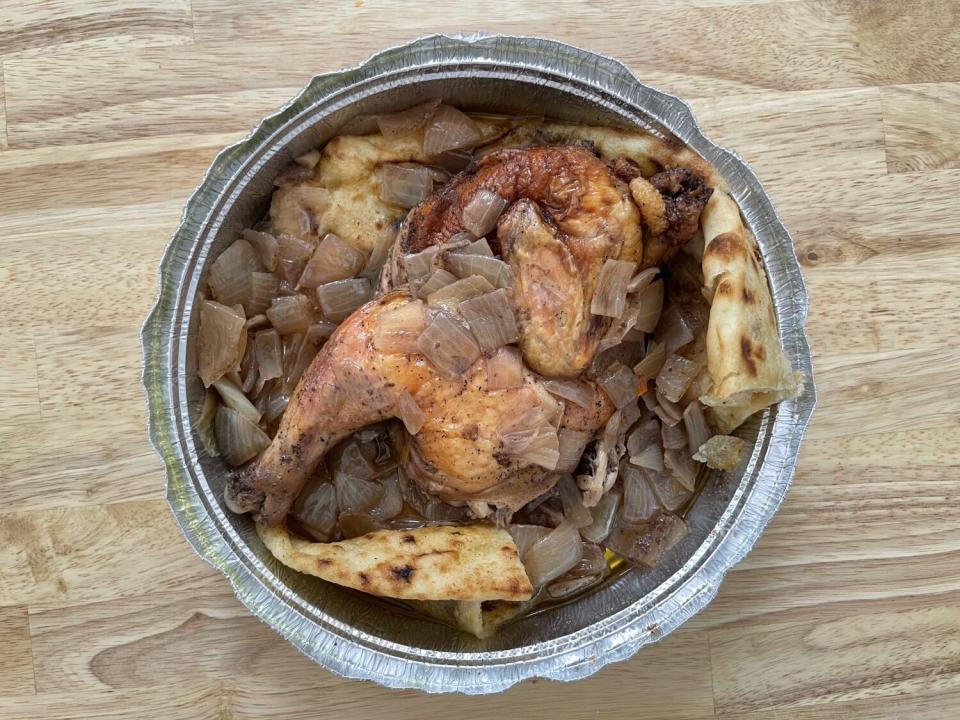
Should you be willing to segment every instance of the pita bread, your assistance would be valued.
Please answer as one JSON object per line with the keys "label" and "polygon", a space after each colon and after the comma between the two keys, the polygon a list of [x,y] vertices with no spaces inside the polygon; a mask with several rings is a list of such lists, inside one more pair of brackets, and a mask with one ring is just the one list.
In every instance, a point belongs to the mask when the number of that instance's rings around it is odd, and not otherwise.
{"label": "pita bread", "polygon": [[433,601],[412,602],[408,604],[414,609],[447,625],[455,627],[480,639],[491,637],[504,625],[525,613],[534,606],[535,602],[531,599],[523,602]]}
{"label": "pita bread", "polygon": [[796,397],[801,388],[801,375],[794,372],[781,346],[771,295],[756,242],[743,226],[737,205],[726,192],[716,191],[704,209],[701,220],[706,243],[702,263],[706,296],[712,299],[706,338],[708,367],[712,382],[709,392],[700,398],[704,404],[711,407],[714,420],[721,433],[729,433],[755,412],[782,400]]}
{"label": "pita bread", "polygon": [[505,530],[488,525],[428,527],[406,530],[383,530],[340,542],[318,543],[295,537],[282,527],[269,527],[258,524],[257,531],[265,545],[278,560],[292,569],[371,594],[407,600],[454,600],[469,601],[502,600],[520,601],[530,599],[533,591],[512,538]]}

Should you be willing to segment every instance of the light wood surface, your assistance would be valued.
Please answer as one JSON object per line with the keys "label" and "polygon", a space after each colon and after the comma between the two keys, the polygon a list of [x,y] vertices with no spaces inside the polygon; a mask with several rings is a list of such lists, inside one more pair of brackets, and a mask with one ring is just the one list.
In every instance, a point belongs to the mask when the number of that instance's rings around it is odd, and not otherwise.
{"label": "light wood surface", "polygon": [[[905,718],[924,720],[960,717],[960,215],[960,5],[950,0],[915,2],[688,0],[680,2],[341,2],[186,0],[10,0],[0,4],[0,619],[0,718],[308,718],[541,717],[790,720]],[[621,58],[645,81],[689,100],[708,136],[738,151],[754,166],[794,236],[812,300],[808,325],[821,397],[787,501],[751,555],[730,574],[713,604],[679,631],[635,657],[576,684],[529,682],[495,698],[430,697],[337,678],[307,660],[239,606],[225,580],[190,552],[165,505],[161,465],[147,443],[137,332],[155,297],[157,265],[184,203],[214,155],[295,93],[313,74],[355,63],[379,48],[439,30],[480,30],[551,36]]]}

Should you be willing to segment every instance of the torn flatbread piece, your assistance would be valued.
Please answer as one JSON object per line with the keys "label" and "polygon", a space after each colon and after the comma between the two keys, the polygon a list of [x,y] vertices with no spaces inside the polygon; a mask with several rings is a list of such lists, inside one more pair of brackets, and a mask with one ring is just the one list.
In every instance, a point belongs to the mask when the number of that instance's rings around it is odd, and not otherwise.
{"label": "torn flatbread piece", "polygon": [[265,545],[278,560],[292,569],[371,594],[407,600],[455,600],[470,601],[503,600],[520,601],[530,599],[533,591],[511,536],[503,529],[485,525],[424,527],[406,530],[381,530],[359,537],[332,543],[311,542],[292,535],[284,527],[269,527],[258,524],[257,531]]}
{"label": "torn flatbread piece", "polygon": [[794,372],[781,346],[773,303],[757,243],[743,226],[737,205],[728,194],[718,190],[712,195],[703,212],[701,221],[706,241],[702,263],[705,295],[712,299],[706,338],[708,369],[713,382],[709,391],[699,399],[703,404],[710,407],[718,430],[728,434],[751,415],[774,403],[797,396],[801,388],[801,374]]}

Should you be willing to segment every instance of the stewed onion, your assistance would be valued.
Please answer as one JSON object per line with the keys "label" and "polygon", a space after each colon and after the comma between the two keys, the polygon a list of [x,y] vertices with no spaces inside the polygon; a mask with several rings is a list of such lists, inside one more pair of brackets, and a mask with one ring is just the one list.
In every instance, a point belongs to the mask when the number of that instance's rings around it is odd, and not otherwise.
{"label": "stewed onion", "polygon": [[494,192],[481,188],[467,203],[463,208],[462,219],[463,227],[477,237],[482,237],[488,234],[496,225],[497,221],[507,206],[508,201]]}
{"label": "stewed onion", "polygon": [[426,415],[419,406],[413,396],[405,390],[401,392],[398,401],[398,414],[406,429],[412,435],[416,435],[422,427],[426,419]]}
{"label": "stewed onion", "polygon": [[662,368],[666,359],[666,353],[664,345],[661,343],[651,342],[648,346],[645,354],[642,360],[634,366],[634,373],[640,378],[648,383],[656,377]]}
{"label": "stewed onion", "polygon": [[590,510],[584,505],[581,493],[573,477],[565,474],[557,483],[558,489],[566,520],[573,523],[578,528],[582,528],[591,524],[593,520]]}
{"label": "stewed onion", "polygon": [[697,453],[701,446],[709,440],[711,432],[699,401],[695,400],[688,404],[683,414],[683,420],[687,438],[687,443],[691,453]]}
{"label": "stewed onion", "polygon": [[317,299],[325,318],[333,322],[338,323],[345,319],[357,309],[371,299],[373,292],[368,280],[364,278],[356,278],[327,283],[316,288]]}
{"label": "stewed onion", "polygon": [[391,224],[384,228],[380,233],[377,240],[368,257],[363,269],[363,273],[372,279],[375,280],[385,263],[397,239],[397,230],[395,226]]}
{"label": "stewed onion", "polygon": [[198,349],[199,374],[204,385],[208,387],[238,364],[242,360],[246,347],[247,333],[245,327],[245,318],[233,309],[214,301],[204,300],[201,305],[198,338]]}
{"label": "stewed onion", "polygon": [[365,263],[365,258],[362,254],[333,233],[328,233],[317,246],[305,268],[299,280],[299,288],[313,288],[330,282],[352,278],[361,270]]}
{"label": "stewed onion", "polygon": [[544,538],[533,545],[526,554],[523,563],[531,583],[536,589],[567,572],[582,558],[583,546],[577,527],[571,521],[564,521]]}
{"label": "stewed onion", "polygon": [[645,468],[656,471],[663,471],[663,461],[660,424],[656,418],[650,418],[633,429],[626,438],[626,445],[629,463],[637,467]]}
{"label": "stewed onion", "polygon": [[248,242],[254,248],[261,263],[266,270],[273,273],[277,268],[279,256],[279,246],[277,238],[269,233],[256,231],[251,229],[245,229],[241,234],[242,238]]}
{"label": "stewed onion", "polygon": [[483,138],[483,134],[478,125],[466,115],[452,106],[440,104],[427,122],[424,134],[423,149],[424,154],[430,157],[436,156],[446,152],[474,146]]}
{"label": "stewed onion", "polygon": [[542,381],[543,386],[552,394],[570,401],[586,409],[593,407],[595,400],[595,394],[591,386],[579,380],[557,379],[549,379]]}
{"label": "stewed onion", "polygon": [[618,318],[622,316],[626,308],[627,287],[636,267],[636,263],[611,259],[607,259],[600,271],[590,310],[592,314],[597,315]]}
{"label": "stewed onion", "polygon": [[696,363],[681,355],[671,354],[666,359],[663,366],[656,377],[656,386],[659,393],[673,403],[679,402],[696,375],[700,370],[700,366]]}
{"label": "stewed onion", "polygon": [[285,234],[277,235],[278,251],[277,266],[281,276],[290,285],[295,285],[300,279],[304,269],[314,250],[313,243],[295,236]]}
{"label": "stewed onion", "polygon": [[570,428],[561,428],[558,435],[559,458],[555,469],[560,472],[573,472],[577,467],[582,457],[584,451],[593,436],[593,432],[574,430]]}
{"label": "stewed onion", "polygon": [[482,351],[486,353],[490,353],[502,346],[517,341],[519,333],[512,304],[503,288],[462,302],[459,306],[459,312],[467,322]]}
{"label": "stewed onion", "polygon": [[305,296],[300,294],[292,296],[282,296],[275,299],[270,307],[266,311],[266,315],[275,329],[283,336],[305,331],[313,323],[315,318],[311,301]]}
{"label": "stewed onion", "polygon": [[252,421],[239,412],[229,407],[221,406],[217,412],[214,429],[218,447],[227,463],[233,466],[239,466],[250,460],[268,446],[270,442],[269,437]]}
{"label": "stewed onion", "polygon": [[447,270],[441,268],[432,272],[426,280],[417,291],[417,295],[421,298],[425,298],[437,291],[447,286],[457,282],[458,278]]}
{"label": "stewed onion", "polygon": [[434,113],[441,102],[439,98],[435,98],[423,102],[401,111],[377,116],[376,123],[382,135],[389,140],[396,139],[412,133],[420,129]]}
{"label": "stewed onion", "polygon": [[438,313],[417,339],[416,346],[423,355],[428,358],[441,373],[449,377],[459,377],[480,357],[480,349],[471,332],[445,313]]}
{"label": "stewed onion", "polygon": [[423,166],[406,166],[388,163],[383,165],[381,169],[381,182],[380,199],[387,203],[394,204],[406,209],[411,208],[423,201],[433,190],[433,175],[431,169]]}
{"label": "stewed onion", "polygon": [[643,288],[639,293],[639,309],[632,330],[640,332],[653,332],[656,328],[660,319],[663,304],[664,288],[663,281],[658,279]]}
{"label": "stewed onion", "polygon": [[494,391],[520,387],[523,381],[522,376],[523,367],[520,351],[514,347],[501,347],[495,353],[485,360],[487,381],[487,388]]}
{"label": "stewed onion", "polygon": [[251,244],[243,239],[238,239],[220,254],[211,266],[208,278],[208,284],[215,299],[222,304],[230,306],[241,304],[246,306],[250,297],[250,273],[262,269]]}
{"label": "stewed onion", "polygon": [[517,548],[518,554],[521,560],[525,557],[532,546],[545,537],[551,531],[547,528],[539,525],[517,524],[512,524],[506,527]]}
{"label": "stewed onion", "polygon": [[455,253],[448,253],[445,258],[446,267],[460,278],[466,278],[474,275],[483,277],[496,288],[505,288],[510,286],[513,281],[512,272],[506,263],[496,258],[482,255]]}
{"label": "stewed onion", "polygon": [[642,471],[627,464],[621,471],[621,477],[624,487],[623,504],[620,515],[627,524],[638,524],[644,522],[660,509],[660,504],[652,488],[646,480]]}
{"label": "stewed onion", "polygon": [[213,383],[213,387],[217,390],[223,401],[226,406],[235,410],[253,422],[258,424],[263,414],[253,405],[240,388],[226,378],[221,378]]}
{"label": "stewed onion", "polygon": [[462,279],[436,290],[427,297],[428,304],[432,307],[444,308],[452,311],[457,309],[463,301],[491,292],[495,289],[485,278],[478,275],[474,275]]}
{"label": "stewed onion", "polygon": [[279,336],[275,329],[261,331],[256,334],[254,340],[254,347],[256,355],[260,380],[265,381],[282,376],[282,347]]}
{"label": "stewed onion", "polygon": [[580,529],[580,533],[584,540],[594,543],[602,542],[610,533],[617,515],[617,510],[621,499],[619,492],[612,490],[602,496],[594,507],[590,509],[593,520],[590,524]]}
{"label": "stewed onion", "polygon": [[402,354],[418,353],[417,339],[426,327],[427,321],[425,309],[421,302],[409,302],[394,308],[382,315],[373,335],[374,346],[383,352]]}
{"label": "stewed onion", "polygon": [[636,400],[639,382],[633,371],[617,361],[611,364],[598,379],[601,385],[610,397],[615,406],[619,409],[625,406],[630,402]]}
{"label": "stewed onion", "polygon": [[331,540],[339,514],[335,486],[329,482],[327,477],[321,477],[311,482],[299,495],[294,505],[293,514],[299,524],[313,536],[315,540],[322,542]]}
{"label": "stewed onion", "polygon": [[264,313],[278,293],[280,280],[273,273],[265,272],[252,272],[249,278],[250,289],[248,298],[244,306],[248,315],[254,316]]}

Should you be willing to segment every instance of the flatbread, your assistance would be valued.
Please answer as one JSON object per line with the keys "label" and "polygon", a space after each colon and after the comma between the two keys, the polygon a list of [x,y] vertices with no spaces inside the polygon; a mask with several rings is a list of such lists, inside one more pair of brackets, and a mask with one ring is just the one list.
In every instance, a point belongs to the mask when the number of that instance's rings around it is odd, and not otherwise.
{"label": "flatbread", "polygon": [[781,346],[771,295],[756,242],[743,226],[737,205],[727,193],[718,190],[712,195],[701,216],[705,245],[702,263],[705,295],[712,300],[706,337],[708,370],[713,381],[708,393],[700,398],[702,403],[712,408],[713,419],[720,432],[728,434],[754,413],[777,402],[798,396],[801,386],[801,375],[793,370]]}
{"label": "flatbread", "polygon": [[452,600],[469,601],[502,600],[521,601],[531,598],[533,589],[521,562],[514,542],[505,530],[488,525],[428,527],[406,530],[382,530],[352,539],[329,543],[310,542],[294,536],[282,527],[269,527],[257,524],[257,532],[268,549],[283,564],[297,571],[370,594],[408,600]]}
{"label": "flatbread", "polygon": [[410,602],[409,605],[420,612],[445,624],[455,627],[480,639],[484,639],[493,636],[499,629],[512,620],[525,613],[535,605],[534,599],[521,602],[431,601]]}

